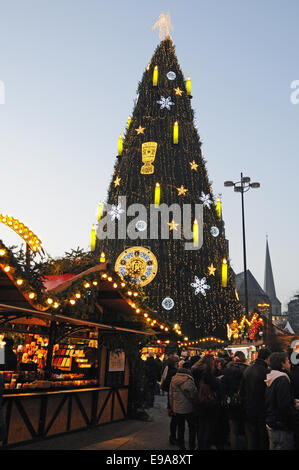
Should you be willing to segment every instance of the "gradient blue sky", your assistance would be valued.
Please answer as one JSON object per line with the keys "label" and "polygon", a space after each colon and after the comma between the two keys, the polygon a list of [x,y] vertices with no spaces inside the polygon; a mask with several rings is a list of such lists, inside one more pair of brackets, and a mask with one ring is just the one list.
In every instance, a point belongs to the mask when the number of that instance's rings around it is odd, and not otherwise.
{"label": "gradient blue sky", "polygon": [[[251,191],[245,196],[248,266],[263,287],[266,235],[268,234],[277,294],[284,305],[299,288],[298,197],[299,106],[290,103],[291,82],[299,78],[298,54],[299,46],[298,22],[299,4],[297,0],[255,0],[155,1],[103,2],[99,0],[1,0],[0,5],[0,77],[6,88],[6,103],[0,106],[0,156],[1,160],[0,211],[18,217],[38,234],[50,256],[58,256],[77,246],[89,248],[91,223],[96,222],[97,201],[105,199],[115,160],[118,136],[125,128],[127,117],[131,112],[139,80],[159,41],[158,32],[150,30],[161,12],[170,11],[174,27],[173,37],[179,62],[185,76],[192,76],[192,105],[197,117],[199,133],[203,142],[203,151],[214,192],[223,194],[223,211],[230,248],[231,263],[237,273],[243,268],[240,195],[223,186],[224,179],[238,180],[241,171],[262,184],[260,189]],[[0,226],[0,236],[7,245],[20,241],[6,226]]]}

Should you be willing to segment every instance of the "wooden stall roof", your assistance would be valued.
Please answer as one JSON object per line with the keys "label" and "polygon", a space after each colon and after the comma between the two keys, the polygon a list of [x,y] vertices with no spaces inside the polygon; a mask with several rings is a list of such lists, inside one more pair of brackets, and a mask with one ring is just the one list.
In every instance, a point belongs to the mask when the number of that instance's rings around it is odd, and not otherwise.
{"label": "wooden stall roof", "polygon": [[17,287],[9,275],[0,269],[0,301],[8,304],[12,304],[18,307],[25,308],[32,308],[31,304]]}
{"label": "wooden stall roof", "polygon": [[[113,287],[113,283],[106,280],[101,279],[98,289],[99,294],[98,299],[98,303],[97,307],[101,310],[102,309],[98,307],[105,307],[110,309],[116,311],[130,315],[136,314],[135,310],[131,306],[126,299],[118,289]],[[62,282],[58,285],[52,289],[48,289],[47,292],[50,296],[52,295],[59,294],[68,289],[76,282],[81,279],[91,274],[95,274],[103,272],[109,272],[107,263],[101,263],[78,274],[71,278],[67,280]]]}
{"label": "wooden stall roof", "polygon": [[267,344],[273,352],[276,351],[288,351],[288,349],[292,347],[292,343],[297,340],[299,340],[299,334],[293,334],[293,335],[271,323],[267,317],[262,316],[265,324],[266,342]]}
{"label": "wooden stall roof", "polygon": [[5,316],[6,321],[16,323],[21,323],[21,319],[23,319],[22,323],[48,326],[51,321],[56,321],[60,323],[72,324],[84,326],[91,328],[97,328],[101,330],[119,331],[149,335],[155,335],[154,331],[150,329],[143,331],[126,328],[83,320],[58,314],[50,313],[26,308],[22,308],[5,304],[0,304],[0,325]]}
{"label": "wooden stall roof", "polygon": [[[147,328],[147,331],[138,330],[88,321],[59,314],[47,312],[38,308],[19,290],[12,277],[7,273],[0,269],[0,324],[6,322],[25,323],[29,325],[35,325],[48,326],[51,320],[56,320],[59,322],[81,325],[98,328],[104,330],[129,332],[150,335],[155,335],[154,330]],[[125,313],[130,316],[137,314],[128,302],[126,298],[122,296],[119,290],[114,288],[112,283],[102,279],[99,285],[99,293],[97,307],[101,312],[105,307],[118,312]],[[107,272],[107,263],[102,263],[82,272],[68,280],[62,282],[52,289],[47,290],[48,295],[58,294],[69,288],[76,281],[88,275],[103,271]]]}

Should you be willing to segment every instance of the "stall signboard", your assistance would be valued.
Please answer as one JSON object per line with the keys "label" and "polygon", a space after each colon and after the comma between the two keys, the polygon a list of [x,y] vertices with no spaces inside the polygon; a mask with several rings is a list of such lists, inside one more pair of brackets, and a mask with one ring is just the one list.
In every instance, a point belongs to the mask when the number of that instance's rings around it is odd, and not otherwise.
{"label": "stall signboard", "polygon": [[111,372],[123,372],[125,369],[125,352],[123,351],[110,351],[109,354],[109,362],[108,371]]}

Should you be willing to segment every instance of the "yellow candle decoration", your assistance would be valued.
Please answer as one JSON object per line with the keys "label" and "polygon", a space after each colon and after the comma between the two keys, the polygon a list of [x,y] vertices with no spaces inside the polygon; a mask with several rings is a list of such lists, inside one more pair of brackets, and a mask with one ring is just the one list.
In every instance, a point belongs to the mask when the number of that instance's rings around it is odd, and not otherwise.
{"label": "yellow candle decoration", "polygon": [[98,222],[100,221],[103,214],[103,205],[101,201],[100,200],[98,207]]}
{"label": "yellow candle decoration", "polygon": [[217,214],[220,220],[221,218],[221,201],[219,196],[217,197],[216,210]]}
{"label": "yellow candle decoration", "polygon": [[118,155],[120,156],[122,155],[123,147],[123,143],[122,136],[120,133],[118,141]]}
{"label": "yellow candle decoration", "polygon": [[187,95],[191,95],[191,79],[189,76],[187,79],[186,85],[187,91]]}
{"label": "yellow candle decoration", "polygon": [[227,287],[227,261],[224,257],[222,264],[222,287]]}
{"label": "yellow candle decoration", "polygon": [[100,258],[100,262],[103,263],[105,263],[105,253],[103,252],[101,252]]}
{"label": "yellow candle decoration", "polygon": [[173,128],[173,142],[174,144],[178,144],[179,134],[179,130],[178,121],[175,121]]}
{"label": "yellow candle decoration", "polygon": [[195,219],[193,225],[193,240],[194,246],[198,246],[199,244],[199,230],[198,223],[197,219]]}
{"label": "yellow candle decoration", "polygon": [[131,122],[132,118],[131,120],[131,116],[128,116],[127,125],[127,129],[129,129]]}
{"label": "yellow candle decoration", "polygon": [[159,207],[160,203],[160,184],[158,183],[156,183],[155,190],[155,207]]}
{"label": "yellow candle decoration", "polygon": [[153,86],[157,86],[158,80],[158,66],[156,66],[154,67],[153,78]]}
{"label": "yellow candle decoration", "polygon": [[96,235],[95,226],[93,223],[91,233],[91,251],[94,251],[95,250],[96,242]]}

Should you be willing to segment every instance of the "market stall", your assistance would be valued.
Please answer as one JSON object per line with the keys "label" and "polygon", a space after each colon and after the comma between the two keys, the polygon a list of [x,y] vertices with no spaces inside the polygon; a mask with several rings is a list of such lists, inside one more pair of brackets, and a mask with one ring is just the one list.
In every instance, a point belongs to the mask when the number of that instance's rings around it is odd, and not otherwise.
{"label": "market stall", "polygon": [[[7,427],[7,438],[2,445],[12,445],[29,440],[42,438],[87,427],[124,419],[128,409],[129,368],[127,359],[123,350],[115,348],[110,350],[104,346],[105,335],[112,333],[116,339],[122,335],[148,335],[154,333],[150,330],[145,331],[81,319],[49,311],[43,311],[33,307],[28,300],[17,288],[15,284],[5,272],[0,270],[0,348],[10,348],[10,356],[15,359],[8,364],[0,364],[4,380],[3,401],[3,411]],[[132,315],[134,310],[123,297],[119,295],[111,283],[102,283],[102,290],[99,296],[98,310],[127,314]],[[8,357],[5,350],[3,356]]]}

